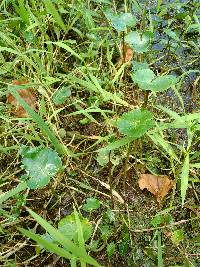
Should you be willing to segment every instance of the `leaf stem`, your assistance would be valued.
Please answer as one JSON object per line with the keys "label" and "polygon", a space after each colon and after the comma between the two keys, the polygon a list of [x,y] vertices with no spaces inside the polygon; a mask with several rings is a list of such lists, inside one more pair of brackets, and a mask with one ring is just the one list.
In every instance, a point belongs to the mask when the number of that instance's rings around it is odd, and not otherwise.
{"label": "leaf stem", "polygon": [[146,109],[148,102],[149,95],[150,91],[149,90],[145,90],[147,91],[144,91],[144,101],[142,105],[142,108]]}

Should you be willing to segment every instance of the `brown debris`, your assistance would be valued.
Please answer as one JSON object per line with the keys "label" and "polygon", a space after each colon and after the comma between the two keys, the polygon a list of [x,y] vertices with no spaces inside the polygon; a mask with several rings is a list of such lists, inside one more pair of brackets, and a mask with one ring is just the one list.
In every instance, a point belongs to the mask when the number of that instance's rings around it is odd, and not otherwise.
{"label": "brown debris", "polygon": [[[18,89],[17,91],[19,94],[26,102],[31,108],[35,110],[36,106],[36,101],[37,99],[35,91],[31,88],[28,88],[24,89]],[[29,116],[22,106],[20,106],[15,97],[10,93],[7,96],[7,102],[14,106],[13,113],[16,117],[23,118],[29,117]],[[26,84],[29,82],[22,80],[13,80],[12,83],[17,86]]]}
{"label": "brown debris", "polygon": [[139,181],[138,181],[140,189],[142,190],[145,188],[155,196],[157,201],[160,203],[161,201],[168,193],[172,188],[174,185],[174,181],[172,180],[167,176],[158,176],[150,174],[141,174],[140,177]]}

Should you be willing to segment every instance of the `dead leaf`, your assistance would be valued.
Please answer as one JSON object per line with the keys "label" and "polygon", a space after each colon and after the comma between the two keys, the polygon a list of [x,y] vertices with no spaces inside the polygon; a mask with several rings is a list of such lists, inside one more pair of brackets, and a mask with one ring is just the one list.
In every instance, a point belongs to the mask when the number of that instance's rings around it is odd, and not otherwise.
{"label": "dead leaf", "polygon": [[138,181],[140,189],[142,190],[145,188],[153,194],[156,198],[159,203],[161,202],[161,201],[167,194],[172,188],[174,185],[174,181],[172,180],[167,176],[158,176],[150,174],[141,174],[140,177],[139,181]]}
{"label": "dead leaf", "polygon": [[[27,88],[25,89],[18,89],[17,91],[19,94],[26,102],[31,108],[35,110],[36,106],[36,95],[35,91],[31,88]],[[29,117],[29,116],[22,106],[20,106],[15,97],[10,93],[7,96],[7,102],[14,106],[13,113],[16,117],[24,118]],[[28,83],[27,81],[13,80],[12,83],[17,86],[19,85],[23,85]]]}
{"label": "dead leaf", "polygon": [[[129,46],[125,44],[125,48],[124,46],[125,52],[125,57],[123,60],[123,50],[122,53],[122,58],[119,59],[116,65],[116,68],[118,68],[124,63],[130,63],[133,57],[133,49],[129,47]],[[122,48],[121,49],[122,51]]]}

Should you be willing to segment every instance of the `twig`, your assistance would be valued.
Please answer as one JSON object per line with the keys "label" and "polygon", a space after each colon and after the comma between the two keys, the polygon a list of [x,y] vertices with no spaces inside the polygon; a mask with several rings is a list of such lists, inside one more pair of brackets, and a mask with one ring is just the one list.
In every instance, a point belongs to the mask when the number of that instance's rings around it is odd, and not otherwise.
{"label": "twig", "polygon": [[199,219],[199,217],[197,217],[190,219],[186,220],[182,220],[169,225],[162,226],[153,228],[141,229],[142,230],[137,229],[139,230],[128,229],[132,232],[146,232],[162,229],[169,228],[174,226],[177,225],[181,224],[186,223],[193,220]]}

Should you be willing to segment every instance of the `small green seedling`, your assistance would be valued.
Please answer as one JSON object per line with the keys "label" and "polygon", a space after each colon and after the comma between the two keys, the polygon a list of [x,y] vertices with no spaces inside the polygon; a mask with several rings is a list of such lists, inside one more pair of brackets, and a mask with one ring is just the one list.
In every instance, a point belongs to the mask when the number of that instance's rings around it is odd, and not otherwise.
{"label": "small green seedling", "polygon": [[99,208],[101,204],[101,203],[98,199],[94,198],[88,198],[87,197],[86,202],[83,206],[84,207],[82,207],[84,211],[91,212]]}

